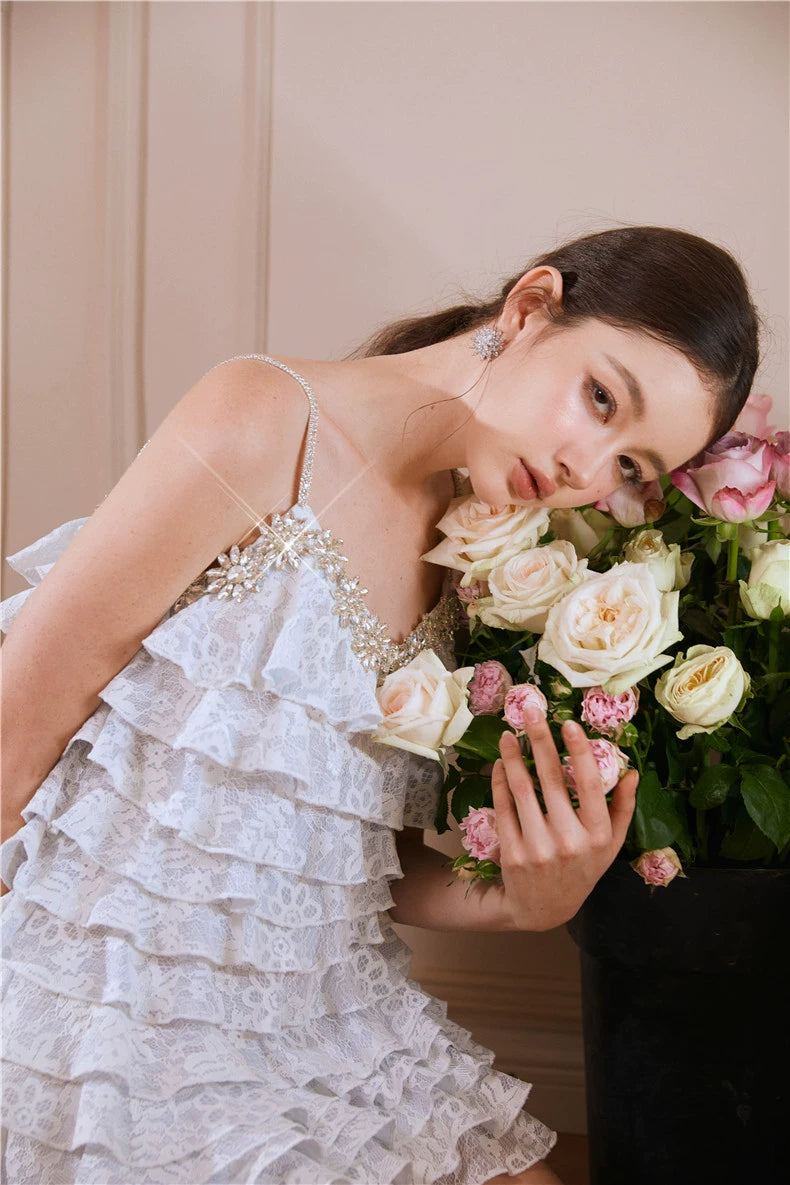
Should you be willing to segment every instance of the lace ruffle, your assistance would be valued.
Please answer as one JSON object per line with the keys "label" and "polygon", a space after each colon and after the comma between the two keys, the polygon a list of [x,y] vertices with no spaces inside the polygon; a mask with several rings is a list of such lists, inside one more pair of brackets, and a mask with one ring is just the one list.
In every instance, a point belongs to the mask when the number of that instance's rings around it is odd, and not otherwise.
{"label": "lace ruffle", "polygon": [[[411,955],[387,919],[391,879],[401,875],[393,831],[402,826],[431,826],[442,774],[439,765],[377,743],[370,736],[379,719],[374,673],[363,669],[350,649],[318,574],[306,565],[272,572],[262,590],[238,603],[204,597],[163,618],[130,662],[100,693],[103,703],[77,731],[25,810],[26,825],[1,848],[4,881],[14,889],[3,901],[6,1174],[8,1180],[103,1185],[257,1182],[472,1185],[505,1169],[513,1173],[547,1154],[554,1134],[520,1110],[530,1087],[491,1068],[492,1054],[446,1017],[446,1008],[407,978]],[[12,566],[37,584],[86,520],[68,522],[11,558]],[[0,604],[0,624],[6,629],[31,589]]]}

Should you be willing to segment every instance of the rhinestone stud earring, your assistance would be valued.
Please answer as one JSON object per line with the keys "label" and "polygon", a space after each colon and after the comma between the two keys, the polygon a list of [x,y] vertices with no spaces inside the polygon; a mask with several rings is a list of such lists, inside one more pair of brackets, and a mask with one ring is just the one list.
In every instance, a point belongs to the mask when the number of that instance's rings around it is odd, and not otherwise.
{"label": "rhinestone stud earring", "polygon": [[495,325],[493,326],[485,326],[477,329],[472,336],[471,348],[473,352],[487,362],[498,356],[504,350],[505,342],[504,336]]}

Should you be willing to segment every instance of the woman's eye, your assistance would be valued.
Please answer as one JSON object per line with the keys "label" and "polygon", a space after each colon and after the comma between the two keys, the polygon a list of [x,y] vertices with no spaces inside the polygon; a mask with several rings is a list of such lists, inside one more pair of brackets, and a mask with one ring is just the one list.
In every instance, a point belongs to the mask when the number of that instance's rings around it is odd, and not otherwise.
{"label": "woman's eye", "polygon": [[616,408],[616,404],[612,396],[597,382],[593,381],[591,385],[591,394],[592,402],[596,412],[603,413],[604,419],[610,419]]}
{"label": "woman's eye", "polygon": [[622,479],[627,483],[632,484],[640,484],[642,480],[642,472],[638,463],[626,455],[619,455],[617,459]]}

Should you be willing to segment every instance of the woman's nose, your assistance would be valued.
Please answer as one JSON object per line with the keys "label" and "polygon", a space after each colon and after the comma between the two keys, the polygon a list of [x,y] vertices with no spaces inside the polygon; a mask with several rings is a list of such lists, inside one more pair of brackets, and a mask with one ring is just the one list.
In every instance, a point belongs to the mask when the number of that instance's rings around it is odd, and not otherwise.
{"label": "woman's nose", "polygon": [[585,489],[594,485],[597,476],[608,462],[600,452],[596,454],[588,447],[584,449],[579,449],[568,446],[560,454],[557,458],[562,482],[573,489]]}

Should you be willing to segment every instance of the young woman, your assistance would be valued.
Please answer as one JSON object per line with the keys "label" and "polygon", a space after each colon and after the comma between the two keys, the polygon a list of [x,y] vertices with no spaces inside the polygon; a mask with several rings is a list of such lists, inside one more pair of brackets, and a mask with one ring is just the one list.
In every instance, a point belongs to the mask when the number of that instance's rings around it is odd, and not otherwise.
{"label": "young woman", "polygon": [[[636,775],[626,774],[606,807],[588,744],[571,723],[563,736],[579,774],[579,811],[572,809],[546,723],[526,721],[547,810],[542,812],[512,736],[504,735],[493,781],[503,861],[502,884],[448,887],[445,860],[422,843],[442,776],[437,763],[375,742],[377,680],[429,645],[451,666],[455,613],[448,574],[419,558],[439,541],[435,525],[459,487],[455,470],[466,467],[474,495],[492,505],[579,506],[679,465],[730,428],[749,392],[758,359],[756,316],[739,267],[722,249],[685,232],[645,226],[593,234],[550,252],[505,284],[497,298],[394,326],[348,360],[330,362],[251,355],[217,365],[183,396],[92,517],[64,524],[11,559],[34,587],[4,602],[3,915],[5,1180],[9,1182],[331,1183],[473,1185],[496,1181],[557,1182],[545,1161],[556,1135],[522,1108],[530,1086],[491,1068],[492,1054],[446,1018],[444,1006],[408,979],[409,955],[389,921],[443,929],[544,929],[567,921],[617,854],[633,811]],[[489,350],[478,329],[497,330]]]}

